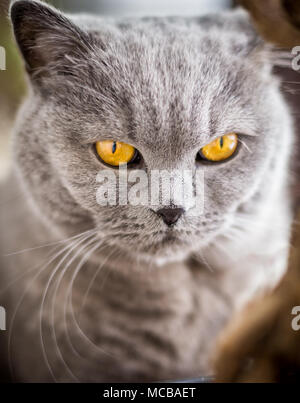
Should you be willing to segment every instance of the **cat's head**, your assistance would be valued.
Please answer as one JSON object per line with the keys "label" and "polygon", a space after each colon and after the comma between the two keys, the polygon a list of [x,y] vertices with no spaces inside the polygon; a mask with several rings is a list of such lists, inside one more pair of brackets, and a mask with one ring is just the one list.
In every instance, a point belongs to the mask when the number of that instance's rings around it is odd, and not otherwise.
{"label": "cat's head", "polygon": [[[39,213],[56,229],[72,234],[96,227],[100,235],[109,242],[135,254],[176,259],[202,247],[224,232],[238,214],[256,194],[262,194],[283,128],[278,113],[283,104],[278,89],[278,81],[272,77],[270,63],[265,57],[265,47],[252,28],[246,13],[240,10],[202,18],[162,18],[130,19],[121,21],[105,20],[83,16],[72,17],[64,15],[40,2],[18,1],[12,5],[11,14],[15,35],[26,64],[30,85],[30,94],[20,114],[14,141],[14,154],[19,173]],[[97,201],[97,173],[102,170],[108,170],[118,177],[118,168],[103,163],[96,151],[107,153],[105,140],[112,140],[112,148],[124,143],[137,149],[135,156],[131,147],[124,150],[129,153],[127,171],[142,169],[148,179],[153,170],[204,172],[204,189],[197,195],[204,200],[204,209],[199,215],[188,206],[174,203],[169,206],[162,203],[156,206],[132,205],[101,206]],[[210,155],[221,155],[221,161],[206,161]],[[230,133],[236,133],[239,139],[236,145],[234,137],[225,137]],[[222,157],[221,147],[226,147],[228,158]],[[174,219],[174,211],[167,208],[178,209]]]}

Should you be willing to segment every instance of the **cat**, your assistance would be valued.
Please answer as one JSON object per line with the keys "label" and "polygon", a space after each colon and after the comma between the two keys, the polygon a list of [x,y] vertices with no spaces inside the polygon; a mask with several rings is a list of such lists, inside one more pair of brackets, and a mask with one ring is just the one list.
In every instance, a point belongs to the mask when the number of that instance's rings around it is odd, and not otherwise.
{"label": "cat", "polygon": [[[7,338],[8,364],[14,380],[38,382],[160,381],[212,375],[211,360],[217,337],[230,318],[254,297],[274,288],[286,271],[292,215],[289,188],[289,166],[293,143],[293,119],[280,91],[280,81],[273,76],[269,48],[252,27],[247,12],[240,9],[202,17],[192,17],[104,19],[100,17],[67,15],[39,1],[17,1],[12,5],[11,16],[15,37],[25,62],[29,85],[28,95],[18,115],[12,143],[13,170],[1,188],[1,278],[6,291],[0,295],[0,304],[7,309]],[[153,208],[132,205],[100,206],[96,200],[98,172],[106,169],[118,175],[120,171],[100,161],[94,145],[105,140],[125,143],[138,150],[139,158],[135,164],[149,176],[151,171],[184,169],[204,172],[204,209],[198,216],[178,204],[175,218],[173,206],[162,204]],[[199,154],[204,147],[229,133],[239,139],[234,155],[221,162],[205,161]]]}

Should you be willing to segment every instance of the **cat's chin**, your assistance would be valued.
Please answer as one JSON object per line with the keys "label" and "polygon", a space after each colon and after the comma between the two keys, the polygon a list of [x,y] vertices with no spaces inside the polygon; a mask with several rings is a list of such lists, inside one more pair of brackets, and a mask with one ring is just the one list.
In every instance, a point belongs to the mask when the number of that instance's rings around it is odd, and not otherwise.
{"label": "cat's chin", "polygon": [[166,252],[157,253],[156,255],[152,255],[147,253],[140,253],[139,256],[139,262],[143,264],[143,262],[148,265],[150,264],[159,267],[172,263],[176,263],[184,261],[188,258],[189,254],[185,251],[180,251],[176,252],[172,251],[169,252],[165,251]]}
{"label": "cat's chin", "polygon": [[172,245],[173,246],[167,245],[162,245],[158,248],[152,249],[154,248],[145,248],[145,250],[140,250],[137,252],[139,261],[142,262],[160,267],[167,264],[181,262],[186,260],[190,255],[193,251],[193,248],[186,245],[181,244],[176,246]]}

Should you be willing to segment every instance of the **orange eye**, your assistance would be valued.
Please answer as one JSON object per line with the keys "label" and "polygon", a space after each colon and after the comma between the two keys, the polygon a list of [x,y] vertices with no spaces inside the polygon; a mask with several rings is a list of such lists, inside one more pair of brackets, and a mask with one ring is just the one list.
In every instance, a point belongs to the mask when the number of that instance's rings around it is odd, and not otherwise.
{"label": "orange eye", "polygon": [[236,133],[230,133],[225,135],[218,138],[209,144],[203,147],[200,151],[200,156],[204,159],[209,160],[207,161],[217,162],[225,160],[229,158],[233,155],[237,148],[238,144],[238,137]]}
{"label": "orange eye", "polygon": [[132,146],[128,144],[120,142],[109,140],[99,141],[96,144],[96,150],[98,155],[102,161],[109,165],[114,166],[119,166],[123,164],[132,162],[136,155],[136,149]]}

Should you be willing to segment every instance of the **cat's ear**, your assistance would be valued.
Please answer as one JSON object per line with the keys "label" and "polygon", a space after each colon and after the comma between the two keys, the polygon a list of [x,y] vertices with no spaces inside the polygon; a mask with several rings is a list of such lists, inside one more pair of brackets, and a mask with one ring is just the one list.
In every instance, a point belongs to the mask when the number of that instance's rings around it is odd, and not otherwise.
{"label": "cat's ear", "polygon": [[53,69],[59,67],[63,67],[68,58],[78,59],[89,50],[90,44],[90,39],[88,33],[82,30],[61,13],[53,8],[38,1],[20,0],[13,3],[10,10],[10,14],[16,40],[25,61],[26,69],[33,81],[39,81]]}

